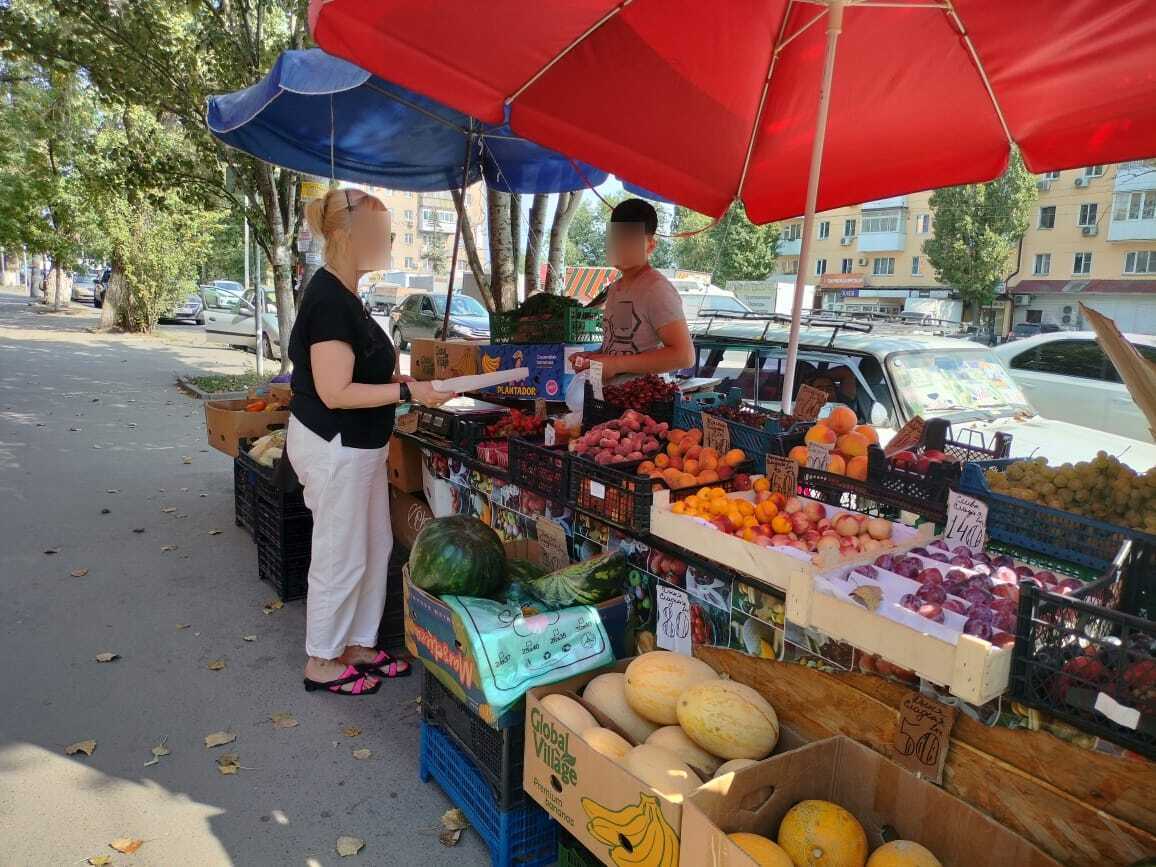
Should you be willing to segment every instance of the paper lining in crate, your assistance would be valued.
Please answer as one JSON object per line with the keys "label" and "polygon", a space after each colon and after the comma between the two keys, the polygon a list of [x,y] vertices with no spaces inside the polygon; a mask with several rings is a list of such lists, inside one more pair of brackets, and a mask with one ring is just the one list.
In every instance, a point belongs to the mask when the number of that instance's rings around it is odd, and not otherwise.
{"label": "paper lining in crate", "polygon": [[[723,532],[704,519],[677,514],[672,510],[669,490],[655,491],[650,520],[651,534],[784,591],[790,588],[793,576],[797,574],[812,576],[839,566],[870,564],[882,551],[859,554],[852,558],[816,555],[795,548],[762,546]],[[892,537],[894,545],[886,553],[902,552],[927,542],[932,538],[932,526],[926,523],[917,529],[893,522]],[[743,499],[755,503],[755,493],[750,491],[728,493],[728,500]],[[849,510],[821,503],[826,517]]]}

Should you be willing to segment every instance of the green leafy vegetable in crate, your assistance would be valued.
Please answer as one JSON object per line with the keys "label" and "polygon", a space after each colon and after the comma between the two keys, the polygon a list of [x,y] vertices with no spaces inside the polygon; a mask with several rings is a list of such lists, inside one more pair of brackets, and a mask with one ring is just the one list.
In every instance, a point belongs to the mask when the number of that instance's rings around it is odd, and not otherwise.
{"label": "green leafy vegetable in crate", "polygon": [[502,542],[494,530],[478,519],[467,515],[453,515],[429,521],[421,530],[411,549],[409,561],[411,579],[416,586],[436,595],[449,594],[482,597],[492,596],[505,585],[507,565]]}
{"label": "green leafy vegetable in crate", "polygon": [[529,590],[551,608],[557,608],[580,604],[593,605],[606,601],[622,593],[627,564],[625,556],[619,551],[603,554],[582,562],[572,564],[529,583]]}

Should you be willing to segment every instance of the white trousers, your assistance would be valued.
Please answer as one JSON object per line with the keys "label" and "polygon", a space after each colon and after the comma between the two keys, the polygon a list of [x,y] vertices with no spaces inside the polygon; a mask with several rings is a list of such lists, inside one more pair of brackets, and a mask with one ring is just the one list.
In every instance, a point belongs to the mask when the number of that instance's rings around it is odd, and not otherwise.
{"label": "white trousers", "polygon": [[342,446],[340,434],[327,442],[291,416],[287,434],[287,452],[304,489],[304,502],[313,514],[312,550],[306,606],[306,653],[311,656],[334,660],[350,645],[374,647],[385,604],[388,567],[393,541],[390,517],[387,463],[388,446],[380,449],[359,449]]}

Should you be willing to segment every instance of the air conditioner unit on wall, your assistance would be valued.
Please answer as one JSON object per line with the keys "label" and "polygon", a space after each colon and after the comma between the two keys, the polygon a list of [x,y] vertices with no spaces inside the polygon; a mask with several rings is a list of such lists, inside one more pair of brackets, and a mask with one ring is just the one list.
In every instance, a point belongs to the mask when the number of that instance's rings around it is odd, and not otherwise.
{"label": "air conditioner unit on wall", "polygon": [[1037,180],[1037,186],[1038,190],[1045,192],[1050,191],[1052,183],[1051,179],[1044,178]]}
{"label": "air conditioner unit on wall", "polygon": [[1096,236],[1098,233],[1098,227],[1095,225],[1082,226],[1082,235],[1088,237]]}
{"label": "air conditioner unit on wall", "polygon": [[1014,306],[1028,306],[1031,302],[1031,295],[1015,295],[1013,302]]}
{"label": "air conditioner unit on wall", "polygon": [[1089,183],[1089,178],[1082,176],[1075,178],[1075,186],[1080,188],[1087,187]]}
{"label": "air conditioner unit on wall", "polygon": [[858,265],[863,266],[867,265],[869,260],[865,257],[860,257],[858,260]]}
{"label": "air conditioner unit on wall", "polygon": [[850,237],[841,237],[840,240],[840,246],[847,246],[851,245],[853,239]]}

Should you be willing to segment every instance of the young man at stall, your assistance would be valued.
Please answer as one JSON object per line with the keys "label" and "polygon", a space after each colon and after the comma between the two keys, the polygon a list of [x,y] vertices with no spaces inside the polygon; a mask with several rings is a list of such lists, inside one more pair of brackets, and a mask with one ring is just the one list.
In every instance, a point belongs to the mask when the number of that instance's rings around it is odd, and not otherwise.
{"label": "young man at stall", "polygon": [[609,263],[621,271],[621,277],[607,288],[604,304],[604,339],[600,352],[575,354],[572,362],[576,371],[587,370],[591,361],[602,361],[604,382],[618,377],[667,373],[693,366],[695,355],[680,297],[671,282],[648,263],[657,245],[658,216],[655,208],[648,202],[636,198],[623,201],[613,209],[607,231],[607,254]]}

